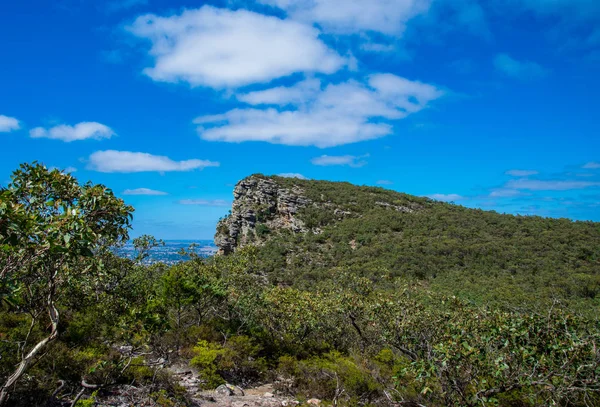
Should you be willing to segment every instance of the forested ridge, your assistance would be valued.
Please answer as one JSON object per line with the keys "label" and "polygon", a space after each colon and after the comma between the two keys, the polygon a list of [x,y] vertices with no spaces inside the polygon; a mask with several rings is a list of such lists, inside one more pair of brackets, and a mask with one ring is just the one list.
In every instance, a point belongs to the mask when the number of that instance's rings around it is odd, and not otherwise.
{"label": "forested ridge", "polygon": [[[23,164],[0,194],[0,404],[15,406],[56,405],[109,405],[117,393],[122,405],[171,406],[201,405],[208,402],[202,392],[226,383],[246,388],[271,382],[277,393],[302,403],[317,397],[321,405],[356,406],[600,406],[600,324],[597,313],[600,303],[600,224],[508,215],[470,209],[373,187],[255,175],[238,185],[269,185],[273,207],[241,200],[257,192],[250,187],[237,194],[232,212],[217,226],[222,241],[236,247],[229,254],[203,259],[189,249],[190,260],[171,266],[162,264],[144,265],[143,260],[161,241],[147,235],[134,240],[138,258],[131,260],[115,256],[113,247],[127,240],[134,210],[103,185],[80,184],[73,176],[35,164]],[[172,368],[176,365],[192,368],[198,375],[198,395],[183,386]],[[244,220],[243,235],[236,227]]]}
{"label": "forested ridge", "polygon": [[286,189],[299,188],[312,203],[300,209],[297,215],[312,233],[295,233],[282,229],[265,232],[259,222],[255,231],[257,241],[263,237],[258,257],[264,271],[270,275],[272,283],[308,287],[314,283],[331,277],[333,268],[337,267],[370,279],[382,286],[397,277],[426,283],[431,289],[483,304],[504,305],[535,308],[559,301],[580,312],[595,317],[600,302],[600,223],[527,216],[514,216],[441,202],[375,187],[361,187],[346,183],[257,176],[249,177],[270,179]]}

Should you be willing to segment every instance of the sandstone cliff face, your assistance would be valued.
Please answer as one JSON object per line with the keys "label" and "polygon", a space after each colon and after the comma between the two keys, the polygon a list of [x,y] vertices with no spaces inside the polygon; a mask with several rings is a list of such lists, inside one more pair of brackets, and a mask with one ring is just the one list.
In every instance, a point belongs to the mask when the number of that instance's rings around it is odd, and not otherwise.
{"label": "sandstone cliff face", "polygon": [[228,254],[248,244],[260,242],[262,235],[268,233],[272,230],[288,229],[300,233],[308,231],[304,223],[296,215],[300,209],[311,204],[310,200],[303,196],[303,191],[300,187],[283,188],[272,180],[263,178],[259,176],[252,176],[241,180],[234,188],[234,200],[230,216],[219,221],[215,238],[215,243],[219,249],[218,254]]}

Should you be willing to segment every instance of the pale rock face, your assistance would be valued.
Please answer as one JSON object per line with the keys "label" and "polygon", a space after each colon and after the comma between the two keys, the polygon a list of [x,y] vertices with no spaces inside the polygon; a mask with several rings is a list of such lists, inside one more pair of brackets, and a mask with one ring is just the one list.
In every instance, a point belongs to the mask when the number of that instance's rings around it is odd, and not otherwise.
{"label": "pale rock face", "polygon": [[256,176],[252,176],[240,181],[236,186],[233,193],[235,198],[232,206],[231,215],[219,222],[215,239],[215,243],[219,248],[219,254],[228,254],[253,242],[255,238],[256,225],[261,224],[272,230],[288,229],[296,233],[304,233],[308,231],[304,223],[296,215],[300,209],[312,203],[304,196],[302,189],[295,187],[291,189],[283,188],[273,181]]}
{"label": "pale rock face", "polygon": [[218,386],[215,390],[216,397],[217,396],[221,397],[228,396],[244,396],[245,394],[244,392],[240,387],[229,384],[225,384]]}
{"label": "pale rock face", "polygon": [[[323,232],[322,228],[316,227],[309,228],[302,219],[301,212],[303,208],[310,207],[330,213],[335,220],[339,221],[347,218],[361,215],[347,208],[358,203],[351,202],[342,209],[321,194],[321,199],[315,198],[315,202],[307,197],[302,187],[295,185],[284,187],[275,180],[257,175],[253,175],[238,182],[233,192],[234,199],[230,215],[219,222],[214,240],[219,249],[217,254],[228,254],[249,245],[263,245],[269,235],[284,230],[303,234],[308,232],[319,234]],[[422,208],[421,204],[407,202],[405,206],[397,205],[387,202],[377,201],[372,204],[380,209],[397,211],[405,213],[412,213]]]}

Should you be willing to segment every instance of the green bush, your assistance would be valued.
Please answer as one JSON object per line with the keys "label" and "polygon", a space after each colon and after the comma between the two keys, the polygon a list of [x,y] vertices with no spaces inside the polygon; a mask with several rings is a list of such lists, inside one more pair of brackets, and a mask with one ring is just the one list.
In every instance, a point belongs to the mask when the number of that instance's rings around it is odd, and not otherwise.
{"label": "green bush", "polygon": [[198,369],[205,383],[205,388],[210,389],[226,382],[247,386],[257,382],[266,375],[267,366],[265,359],[259,356],[261,348],[254,343],[252,339],[246,336],[232,336],[222,345],[201,340],[193,350],[194,356],[190,364]]}
{"label": "green bush", "polygon": [[280,378],[278,385],[279,390],[294,394],[300,394],[306,397],[316,397],[322,399],[343,402],[349,405],[366,404],[380,397],[384,388],[375,380],[368,361],[359,357],[355,358],[344,356],[338,352],[332,352],[305,360],[297,360],[291,357],[280,357],[278,371]]}
{"label": "green bush", "polygon": [[208,389],[213,389],[220,385],[225,383],[225,381],[218,373],[218,368],[219,358],[226,352],[221,345],[200,340],[193,350],[194,356],[190,363],[193,367],[197,368],[203,381],[203,388]]}
{"label": "green bush", "polygon": [[271,232],[270,228],[266,225],[262,223],[258,223],[255,228],[255,232],[257,237],[262,238],[271,233]]}

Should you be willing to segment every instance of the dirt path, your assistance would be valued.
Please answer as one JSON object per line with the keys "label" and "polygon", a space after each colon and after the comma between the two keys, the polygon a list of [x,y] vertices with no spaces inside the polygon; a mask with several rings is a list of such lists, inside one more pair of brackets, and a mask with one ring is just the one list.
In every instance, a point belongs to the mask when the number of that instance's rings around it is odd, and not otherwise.
{"label": "dirt path", "polygon": [[266,384],[258,387],[246,389],[240,389],[239,387],[230,385],[223,385],[214,390],[208,391],[200,391],[201,381],[198,372],[188,366],[178,366],[176,365],[169,368],[175,377],[177,377],[180,385],[184,387],[194,402],[196,406],[231,407],[291,407],[301,404],[293,398],[277,396],[275,392],[272,384]]}

